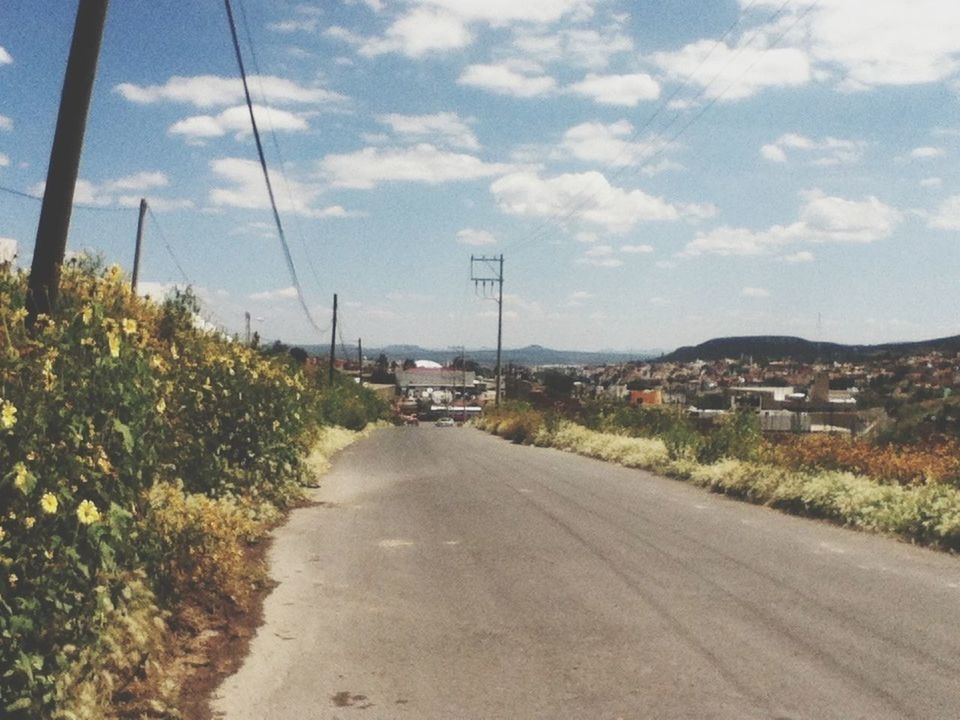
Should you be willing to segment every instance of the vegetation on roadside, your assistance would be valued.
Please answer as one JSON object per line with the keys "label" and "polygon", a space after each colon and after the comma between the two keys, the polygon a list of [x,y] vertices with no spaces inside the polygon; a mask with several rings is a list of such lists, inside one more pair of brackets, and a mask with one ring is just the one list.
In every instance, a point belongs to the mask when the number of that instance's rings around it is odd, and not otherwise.
{"label": "vegetation on roadside", "polygon": [[488,410],[474,422],[478,427],[516,442],[552,447],[630,467],[646,469],[754,502],[862,529],[895,534],[913,541],[951,549],[960,549],[960,493],[949,457],[892,449],[873,457],[847,438],[797,438],[788,443],[772,445],[763,440],[753,417],[735,414],[727,416],[716,429],[706,432],[697,430],[683,417],[653,409],[630,410],[623,425],[599,415],[586,419],[599,430],[542,412],[522,403],[505,403],[498,409]]}
{"label": "vegetation on roadside", "polygon": [[64,266],[60,303],[54,317],[39,317],[32,332],[25,327],[25,273],[0,266],[0,715],[10,718],[109,718],[109,703],[125,682],[149,672],[148,660],[164,639],[164,628],[182,621],[191,612],[209,612],[224,606],[243,606],[260,580],[244,562],[244,544],[262,537],[270,523],[301,496],[301,487],[310,476],[309,453],[332,424],[358,430],[384,413],[374,395],[344,380],[327,387],[289,356],[269,358],[219,334],[195,327],[196,304],[190,293],[179,293],[161,304],[135,296],[119,270],[81,259]]}

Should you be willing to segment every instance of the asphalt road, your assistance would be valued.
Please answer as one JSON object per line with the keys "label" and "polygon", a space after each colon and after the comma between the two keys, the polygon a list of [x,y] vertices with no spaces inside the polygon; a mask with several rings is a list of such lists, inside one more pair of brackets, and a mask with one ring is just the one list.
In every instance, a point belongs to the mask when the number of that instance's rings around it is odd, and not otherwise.
{"label": "asphalt road", "polygon": [[439,719],[542,718],[919,719],[960,718],[960,558],[741,503],[674,481],[552,450],[514,446],[474,430],[425,426],[382,430],[341,454],[316,497],[321,505],[297,511],[276,536],[270,559],[278,586],[266,602],[266,620],[241,671],[220,686],[214,711],[230,720],[393,718]]}

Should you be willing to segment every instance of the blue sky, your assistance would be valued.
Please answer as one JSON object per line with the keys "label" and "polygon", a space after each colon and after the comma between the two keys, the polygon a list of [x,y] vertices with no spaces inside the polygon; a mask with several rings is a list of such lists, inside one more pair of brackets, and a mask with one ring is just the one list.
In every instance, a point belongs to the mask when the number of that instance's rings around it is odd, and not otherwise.
{"label": "blue sky", "polygon": [[[282,215],[307,302],[321,327],[328,326],[331,295],[339,293],[343,334],[348,343],[492,346],[496,338],[495,304],[476,297],[468,276],[470,254],[505,254],[505,346],[538,344],[569,348],[668,348],[720,335],[776,333],[850,343],[916,339],[960,333],[960,188],[957,166],[960,149],[960,5],[950,0],[663,0],[638,3],[619,0],[366,0],[310,2],[234,0],[253,41],[257,68],[242,24],[243,47]],[[271,218],[247,120],[222,3],[113,1],[110,8],[89,120],[68,250],[94,250],[129,269],[139,197],[147,197],[160,224],[148,224],[141,278],[154,294],[183,279],[163,244],[166,238],[215,322],[238,332],[247,310],[264,337],[322,343],[299,309]],[[0,186],[41,194],[77,2],[64,0],[12,0],[0,4]],[[0,192],[0,251],[29,264],[40,203]]]}

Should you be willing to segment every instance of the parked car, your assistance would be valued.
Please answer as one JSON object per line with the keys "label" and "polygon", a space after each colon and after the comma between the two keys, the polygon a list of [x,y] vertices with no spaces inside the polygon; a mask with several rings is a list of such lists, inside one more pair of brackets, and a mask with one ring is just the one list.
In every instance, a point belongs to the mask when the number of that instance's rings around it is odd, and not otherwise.
{"label": "parked car", "polygon": [[438,427],[454,427],[455,425],[453,418],[449,417],[442,417],[436,421],[435,425]]}

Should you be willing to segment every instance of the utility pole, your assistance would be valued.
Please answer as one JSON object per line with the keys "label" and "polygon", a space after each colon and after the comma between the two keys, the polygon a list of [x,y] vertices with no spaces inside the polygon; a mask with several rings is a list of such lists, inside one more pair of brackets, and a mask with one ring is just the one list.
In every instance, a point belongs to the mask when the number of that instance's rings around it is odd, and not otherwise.
{"label": "utility pole", "polygon": [[362,374],[363,368],[362,338],[358,338],[358,384],[362,386],[363,384],[363,376]]}
{"label": "utility pole", "polygon": [[[503,312],[503,267],[504,259],[502,255],[488,257],[484,256],[476,257],[471,254],[471,279],[475,285],[475,290],[482,298],[495,300],[498,305],[498,322],[496,368],[496,392],[495,405],[499,407],[501,396],[501,381],[502,322]],[[493,294],[496,286],[497,296]]]}
{"label": "utility pole", "polygon": [[251,315],[249,311],[245,311],[245,335],[246,345],[250,347],[251,341]]}
{"label": "utility pole", "polygon": [[335,352],[336,327],[337,323],[337,304],[338,300],[336,292],[333,296],[333,310],[331,334],[331,340],[329,364],[329,383],[332,387],[334,374]]}
{"label": "utility pole", "polygon": [[60,271],[64,256],[85,129],[108,4],[108,0],[80,0],[66,69],[35,244],[26,300],[28,314],[27,323],[32,326],[38,314],[48,314],[55,308],[59,290]]}
{"label": "utility pole", "polygon": [[[131,289],[133,293],[136,293],[140,262],[142,241],[144,225],[144,220],[147,209],[147,202],[145,198],[141,198],[140,203],[137,228],[134,259],[131,283]],[[248,320],[248,329],[249,327],[249,318]]]}

